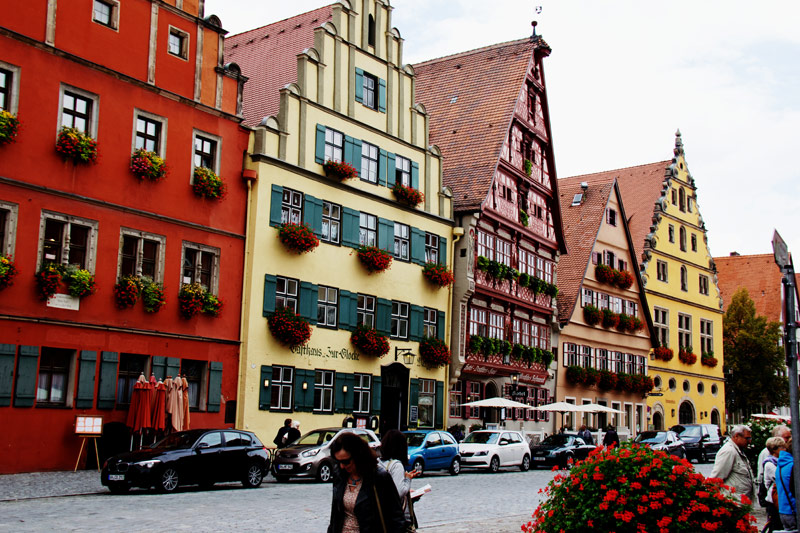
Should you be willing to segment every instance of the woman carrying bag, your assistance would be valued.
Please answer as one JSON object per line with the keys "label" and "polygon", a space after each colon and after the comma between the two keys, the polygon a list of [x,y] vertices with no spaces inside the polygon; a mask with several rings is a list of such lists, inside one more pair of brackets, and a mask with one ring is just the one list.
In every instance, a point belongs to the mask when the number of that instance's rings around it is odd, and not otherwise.
{"label": "woman carrying bag", "polygon": [[408,465],[408,448],[406,436],[398,430],[393,429],[386,432],[381,442],[381,464],[390,474],[395,484],[401,502],[406,522],[406,531],[411,532],[416,531],[416,522],[410,496],[409,497],[411,480],[418,475],[418,471],[405,472]]}

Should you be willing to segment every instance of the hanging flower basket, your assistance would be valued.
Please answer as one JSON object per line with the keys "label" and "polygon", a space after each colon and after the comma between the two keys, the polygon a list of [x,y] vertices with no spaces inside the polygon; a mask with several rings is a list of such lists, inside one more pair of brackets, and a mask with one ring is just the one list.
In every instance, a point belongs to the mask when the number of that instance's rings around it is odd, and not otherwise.
{"label": "hanging flower basket", "polygon": [[714,351],[702,353],[701,358],[701,364],[705,366],[712,367],[716,367],[718,364],[718,360],[714,356]]}
{"label": "hanging flower basket", "polygon": [[602,312],[603,315],[602,320],[602,326],[609,329],[614,328],[618,325],[619,321],[619,315],[616,313],[608,309],[603,309]]}
{"label": "hanging flower basket", "polygon": [[182,284],[178,297],[179,305],[179,311],[182,317],[186,319],[192,318],[203,309],[204,297],[204,291],[200,283]]}
{"label": "hanging flower basket", "polygon": [[56,151],[65,158],[77,163],[87,164],[96,162],[98,155],[98,151],[97,142],[89,136],[74,128],[62,127],[57,138],[56,147]]}
{"label": "hanging flower basket", "polygon": [[282,244],[290,251],[297,254],[301,254],[309,252],[315,249],[320,244],[320,240],[306,224],[301,224],[287,223],[281,225],[278,231],[278,237]]}
{"label": "hanging flower basket", "polygon": [[389,341],[387,336],[379,332],[375,329],[361,324],[355,329],[351,335],[351,343],[363,354],[367,356],[378,358],[382,357],[389,352]]}
{"label": "hanging flower basket", "polygon": [[10,256],[0,256],[0,290],[2,290],[12,285],[13,285],[13,278],[18,274],[18,270],[14,262]]}
{"label": "hanging flower basket", "polygon": [[312,331],[311,325],[302,317],[289,308],[285,307],[281,307],[268,317],[268,324],[270,331],[275,339],[282,344],[291,348],[295,348],[306,344],[310,339]]}
{"label": "hanging flower basket", "polygon": [[358,171],[351,165],[345,162],[338,162],[330,160],[324,163],[323,168],[327,177],[341,181],[358,177]]}
{"label": "hanging flower basket", "polygon": [[661,346],[654,348],[653,352],[657,360],[658,359],[667,362],[673,359],[674,355],[673,351],[669,348]]}
{"label": "hanging flower basket", "polygon": [[692,347],[681,347],[679,350],[679,360],[684,363],[688,365],[694,364],[697,360],[697,356],[693,352]]}
{"label": "hanging flower basket", "polygon": [[200,197],[218,200],[223,198],[226,193],[226,186],[223,180],[216,173],[209,169],[204,167],[195,167],[193,176],[194,178],[192,187],[195,194]]}
{"label": "hanging flower basket", "polygon": [[38,289],[43,300],[48,300],[56,293],[60,282],[61,282],[63,269],[62,267],[53,263],[45,263],[42,267],[35,275]]}
{"label": "hanging flower basket", "polygon": [[595,277],[598,282],[603,283],[610,284],[614,282],[615,276],[615,270],[611,267],[607,265],[602,264],[598,264],[595,268]]}
{"label": "hanging flower basket", "polygon": [[68,293],[74,297],[83,297],[93,294],[95,290],[95,282],[94,275],[87,270],[72,266],[68,266],[62,278],[67,285]]}
{"label": "hanging flower basket", "polygon": [[633,383],[633,378],[630,374],[624,373],[618,373],[617,376],[616,390],[622,392],[634,392]]}
{"label": "hanging flower basket", "polygon": [[648,393],[654,389],[654,383],[652,377],[638,374],[632,376],[633,384],[633,392],[638,393],[644,396]]}
{"label": "hanging flower basket", "polygon": [[415,207],[424,201],[424,195],[420,191],[409,186],[406,186],[398,182],[393,186],[392,191],[398,201],[413,207]]}
{"label": "hanging flower basket", "polygon": [[135,176],[142,180],[158,181],[166,176],[168,169],[165,160],[154,152],[145,150],[140,148],[134,151],[131,157],[130,169]]}
{"label": "hanging flower basket", "polygon": [[205,292],[203,296],[203,304],[202,309],[202,313],[216,318],[220,315],[223,304],[222,300],[217,297],[209,292]]}
{"label": "hanging flower basket", "polygon": [[590,304],[583,307],[583,314],[585,322],[589,325],[593,326],[598,324],[602,318],[602,312],[595,306]]}
{"label": "hanging flower basket", "polygon": [[437,338],[430,338],[426,337],[421,341],[419,346],[422,363],[426,368],[433,369],[442,367],[450,363],[451,357],[451,353],[444,341]]}
{"label": "hanging flower basket", "polygon": [[117,307],[121,309],[125,309],[134,306],[138,299],[142,290],[142,283],[139,277],[133,276],[122,276],[119,281],[115,286],[114,291],[115,299]]}
{"label": "hanging flower basket", "polygon": [[644,326],[644,324],[642,320],[637,317],[632,317],[631,327],[630,331],[633,332],[641,330]]}
{"label": "hanging flower basket", "polygon": [[144,277],[143,282],[143,287],[141,292],[141,296],[145,312],[150,313],[157,313],[166,303],[166,298],[163,284],[157,283],[150,279]]}
{"label": "hanging flower basket", "polygon": [[594,386],[598,383],[599,377],[599,370],[592,368],[585,369],[584,381],[584,385],[588,387]]}
{"label": "hanging flower basket", "polygon": [[617,379],[617,375],[609,370],[600,370],[597,383],[599,389],[606,391],[612,390],[616,387]]}
{"label": "hanging flower basket", "polygon": [[620,332],[632,331],[633,318],[626,314],[622,313],[618,315],[618,323],[616,327]]}
{"label": "hanging flower basket", "polygon": [[370,274],[382,272],[386,270],[391,266],[392,260],[392,256],[387,252],[374,246],[362,246],[356,252],[359,260],[369,273]]}
{"label": "hanging flower basket", "polygon": [[20,123],[18,117],[5,110],[0,110],[0,146],[13,142],[17,135]]}
{"label": "hanging flower basket", "polygon": [[627,289],[631,287],[634,281],[633,275],[629,272],[625,270],[614,270],[614,283],[618,288],[623,289]]}
{"label": "hanging flower basket", "polygon": [[583,385],[585,381],[586,377],[586,368],[576,365],[569,365],[566,370],[566,378],[568,382],[574,385]]}
{"label": "hanging flower basket", "polygon": [[446,287],[454,283],[454,274],[444,265],[432,262],[428,262],[424,265],[422,273],[426,280],[435,285],[441,288]]}

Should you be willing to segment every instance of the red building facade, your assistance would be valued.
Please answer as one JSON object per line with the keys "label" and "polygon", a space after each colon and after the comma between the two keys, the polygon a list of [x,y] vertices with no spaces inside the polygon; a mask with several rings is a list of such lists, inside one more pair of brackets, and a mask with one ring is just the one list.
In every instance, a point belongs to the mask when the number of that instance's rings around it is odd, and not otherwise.
{"label": "red building facade", "polygon": [[[140,374],[158,379],[183,374],[189,382],[190,427],[220,427],[234,420],[238,370],[246,189],[241,177],[242,155],[247,146],[248,131],[240,126],[243,78],[235,65],[222,65],[223,31],[216,17],[203,18],[201,0],[74,0],[66,4],[37,0],[19,4],[2,0],[4,16],[0,26],[0,108],[21,122],[15,138],[0,146],[0,251],[11,260],[17,273],[0,294],[0,415],[4,421],[4,437],[0,457],[0,473],[73,468],[81,443],[74,430],[76,414],[103,415],[102,456],[109,455],[130,444],[130,432],[125,426],[133,383]],[[131,155],[140,147],[165,160],[168,170],[159,180],[135,175]],[[186,319],[178,296],[185,283],[206,295],[201,311]],[[115,292],[115,287],[126,276],[147,289],[132,306]],[[55,146],[66,133],[68,140],[84,139],[78,150],[89,162],[78,162]],[[52,298],[47,298],[36,274],[48,269],[62,278]],[[217,181],[202,189],[201,180],[211,175],[198,167],[206,167],[225,182],[225,197],[213,198]],[[158,288],[163,289],[165,304],[158,309]],[[94,290],[82,296],[75,296],[94,281]],[[96,142],[97,156],[92,162],[91,144]],[[95,464],[92,452],[86,466]]]}

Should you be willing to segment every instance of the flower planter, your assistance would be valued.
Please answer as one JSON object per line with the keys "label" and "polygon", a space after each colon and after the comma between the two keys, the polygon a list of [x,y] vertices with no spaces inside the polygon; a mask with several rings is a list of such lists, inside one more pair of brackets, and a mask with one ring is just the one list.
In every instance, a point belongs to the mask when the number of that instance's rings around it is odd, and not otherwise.
{"label": "flower planter", "polygon": [[451,357],[451,353],[445,342],[437,338],[424,338],[420,343],[419,347],[420,351],[420,356],[423,366],[430,369],[440,368],[450,363]]}
{"label": "flower planter", "polygon": [[572,365],[567,367],[566,372],[566,378],[568,382],[574,385],[582,385],[585,383],[586,373],[586,369],[580,366],[576,365]]}
{"label": "flower planter", "polygon": [[616,387],[617,379],[617,375],[611,371],[605,370],[600,370],[597,383],[599,389],[606,391],[612,390]]}
{"label": "flower planter", "polygon": [[0,290],[2,290],[12,285],[13,285],[13,278],[18,274],[18,270],[14,262],[10,256],[0,256]]}
{"label": "flower planter", "polygon": [[603,283],[609,284],[614,282],[615,276],[614,274],[615,270],[609,266],[602,264],[598,264],[595,268],[595,277],[598,282]]}
{"label": "flower planter", "polygon": [[132,276],[122,276],[114,288],[114,294],[117,307],[121,309],[125,309],[134,306],[140,295],[142,288],[142,282],[138,277]]}
{"label": "flower planter", "polygon": [[5,110],[0,110],[0,146],[13,142],[14,142],[17,135],[20,123],[18,117]]}
{"label": "flower planter", "polygon": [[158,181],[166,176],[168,168],[164,159],[154,152],[141,149],[136,149],[131,157],[130,169],[133,174],[141,180]]}
{"label": "flower planter", "polygon": [[644,326],[644,324],[642,320],[637,317],[632,317],[631,329],[630,330],[631,332],[635,332],[641,330]]}
{"label": "flower planter", "polygon": [[359,352],[367,356],[378,358],[382,357],[389,352],[389,341],[387,336],[379,332],[375,329],[362,324],[357,327],[351,335],[351,342]]}
{"label": "flower planter", "polygon": [[431,262],[429,262],[424,265],[422,273],[426,280],[436,286],[442,288],[446,287],[454,283],[454,277],[452,272],[444,265]]}
{"label": "flower planter", "polygon": [[57,138],[56,145],[56,151],[63,157],[76,163],[85,164],[97,162],[98,153],[97,142],[89,136],[74,128],[62,127]]}
{"label": "flower planter", "polygon": [[178,295],[179,307],[179,311],[182,317],[189,320],[202,310],[203,304],[204,291],[199,283],[182,284]]}
{"label": "flower planter", "polygon": [[697,360],[697,356],[695,355],[690,347],[685,348],[680,348],[679,353],[679,360],[685,364],[690,365],[694,364]]}
{"label": "flower planter", "polygon": [[390,268],[393,258],[389,253],[374,246],[362,246],[356,252],[359,260],[364,267],[370,274],[382,272]]}
{"label": "flower planter", "polygon": [[660,360],[667,362],[671,360],[674,356],[673,351],[666,347],[661,346],[654,348],[653,352],[655,357]]}
{"label": "flower planter", "polygon": [[634,277],[631,273],[627,271],[623,271],[615,270],[614,275],[614,283],[618,288],[623,289],[627,289],[631,287],[634,281]]}
{"label": "flower planter", "polygon": [[87,270],[69,266],[62,278],[67,285],[68,291],[71,296],[78,297],[83,297],[93,294],[95,290],[95,284],[94,275]]}
{"label": "flower planter", "polygon": [[356,178],[358,175],[358,171],[351,165],[345,162],[337,162],[329,160],[324,163],[323,168],[327,177],[340,181]]}
{"label": "flower planter", "polygon": [[290,309],[283,306],[268,317],[268,325],[271,333],[275,339],[282,344],[291,348],[295,348],[306,344],[310,339],[312,331],[311,325],[302,317]]}
{"label": "flower planter", "polygon": [[583,314],[585,322],[589,325],[594,326],[600,322],[602,318],[602,312],[595,306],[590,304],[583,307]]}
{"label": "flower planter", "polygon": [[520,209],[519,212],[519,221],[522,226],[527,227],[529,226],[529,217],[527,213],[524,210]]}
{"label": "flower planter", "polygon": [[592,368],[586,368],[584,376],[584,382],[583,382],[586,387],[590,387],[596,385],[599,379],[599,370]]}
{"label": "flower planter", "polygon": [[523,164],[525,173],[529,176],[531,176],[533,166],[532,161],[528,159],[524,159]]}
{"label": "flower planter", "polygon": [[629,374],[625,373],[617,373],[617,381],[615,389],[620,392],[634,392],[633,381],[633,376]]}
{"label": "flower planter", "polygon": [[601,310],[603,315],[602,320],[602,327],[610,329],[615,328],[619,322],[619,315],[616,313],[608,309]]}
{"label": "flower planter", "polygon": [[52,263],[48,263],[42,266],[40,271],[35,274],[38,290],[43,300],[47,300],[55,294],[61,281],[63,269],[58,265]]}
{"label": "flower planter", "polygon": [[278,230],[278,237],[281,242],[288,251],[298,254],[298,255],[312,251],[320,245],[320,240],[306,224],[298,224],[289,223],[282,224]]}
{"label": "flower planter", "polygon": [[223,303],[221,299],[214,295],[209,292],[205,292],[203,296],[203,300],[202,313],[215,318],[219,316],[223,307]]}
{"label": "flower planter", "polygon": [[194,171],[192,188],[195,194],[200,197],[217,200],[222,199],[225,195],[227,189],[223,180],[215,173],[211,170],[204,167],[195,167]]}
{"label": "flower planter", "polygon": [[409,186],[402,185],[401,183],[397,183],[393,186],[392,191],[398,201],[410,206],[415,207],[424,201],[424,195],[420,191]]}
{"label": "flower planter", "polygon": [[164,288],[162,284],[154,282],[153,280],[145,279],[141,294],[144,310],[148,313],[157,313],[166,303],[166,298]]}
{"label": "flower planter", "polygon": [[620,332],[632,331],[633,322],[633,318],[628,315],[622,313],[618,315],[618,323],[616,327]]}
{"label": "flower planter", "polygon": [[712,367],[716,367],[718,364],[718,360],[714,356],[714,351],[710,352],[706,352],[701,355],[701,364],[705,366]]}

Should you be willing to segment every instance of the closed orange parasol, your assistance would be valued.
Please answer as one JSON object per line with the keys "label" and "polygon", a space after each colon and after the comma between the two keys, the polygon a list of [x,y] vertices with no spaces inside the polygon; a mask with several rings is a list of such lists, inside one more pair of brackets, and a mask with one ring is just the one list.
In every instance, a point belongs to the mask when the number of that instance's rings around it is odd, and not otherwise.
{"label": "closed orange parasol", "polygon": [[165,427],[166,407],[166,385],[162,382],[158,382],[155,388],[155,399],[152,406],[151,420],[152,428],[156,431],[164,431]]}

